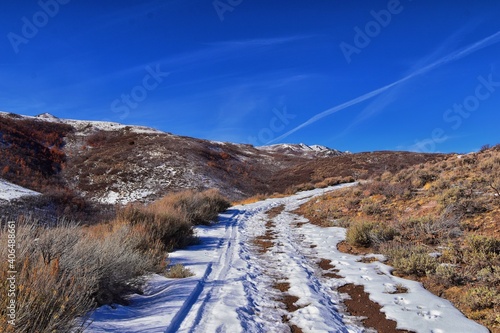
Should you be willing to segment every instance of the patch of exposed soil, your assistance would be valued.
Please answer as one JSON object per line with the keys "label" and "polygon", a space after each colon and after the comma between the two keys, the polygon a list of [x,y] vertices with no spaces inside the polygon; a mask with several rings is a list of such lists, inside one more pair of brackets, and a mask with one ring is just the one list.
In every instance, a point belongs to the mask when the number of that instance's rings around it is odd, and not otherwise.
{"label": "patch of exposed soil", "polygon": [[335,268],[332,264],[331,266],[331,260],[324,259],[322,258],[318,264],[321,269],[325,270],[329,270]]}
{"label": "patch of exposed soil", "polygon": [[272,241],[273,237],[268,235],[263,235],[265,236],[260,236],[256,237],[253,241],[253,244],[257,246],[260,253],[264,253],[268,251],[268,249],[272,247],[274,244]]}
{"label": "patch of exposed soil", "polygon": [[275,224],[270,220],[269,219],[266,223],[266,232],[264,235],[256,237],[252,241],[254,245],[258,247],[260,253],[264,253],[268,251],[268,249],[272,247],[274,245],[273,240],[277,238],[272,230],[275,226]]}
{"label": "patch of exposed soil", "polygon": [[[280,302],[284,303],[285,307],[288,312],[293,312],[301,308],[294,304],[300,299],[295,296],[285,294],[284,296],[280,297]],[[303,332],[301,328],[295,325],[289,323],[289,319],[286,315],[282,315],[282,322],[288,324],[292,333],[301,333]],[[283,293],[287,292],[290,288],[290,283],[285,282],[274,283],[273,288],[278,290]]]}
{"label": "patch of exposed soil", "polygon": [[281,282],[273,285],[273,288],[278,290],[282,292],[287,292],[290,288],[290,284],[287,282]]}
{"label": "patch of exposed soil", "polygon": [[348,311],[352,315],[367,318],[362,320],[364,325],[375,329],[379,332],[388,333],[413,333],[410,331],[396,329],[397,324],[395,321],[387,319],[385,315],[381,310],[381,306],[377,303],[374,302],[369,299],[369,294],[365,292],[363,286],[348,284],[338,289],[339,292],[348,294],[350,298],[343,301],[346,306]]}
{"label": "patch of exposed soil", "polygon": [[285,208],[285,205],[282,205],[275,207],[267,211],[266,213],[270,220],[281,214]]}
{"label": "patch of exposed soil", "polygon": [[322,258],[318,264],[321,269],[325,271],[327,271],[322,274],[325,277],[330,278],[332,278],[339,279],[343,277],[337,274],[338,272],[332,264],[331,266],[331,260],[324,259]]}
{"label": "patch of exposed soil", "polygon": [[281,301],[285,304],[285,307],[288,312],[293,312],[301,308],[295,304],[299,299],[299,297],[291,295],[285,295],[281,297]]}

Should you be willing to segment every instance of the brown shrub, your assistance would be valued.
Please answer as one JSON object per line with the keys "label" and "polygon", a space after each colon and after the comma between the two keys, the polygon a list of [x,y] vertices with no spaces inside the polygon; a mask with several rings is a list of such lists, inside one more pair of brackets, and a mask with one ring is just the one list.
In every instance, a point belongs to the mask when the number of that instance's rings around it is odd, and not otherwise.
{"label": "brown shrub", "polygon": [[137,204],[133,205],[131,204],[120,210],[117,215],[117,220],[125,224],[129,224],[135,232],[141,236],[139,248],[146,249],[152,244],[159,242],[165,250],[169,250],[188,245],[191,241],[193,234],[192,224],[189,221],[186,214],[180,210],[172,207],[166,209],[160,210]]}
{"label": "brown shrub", "polygon": [[[115,303],[126,303],[124,296],[132,291],[138,291],[143,282],[141,277],[148,273],[158,273],[164,271],[166,266],[166,249],[185,244],[192,236],[192,221],[202,218],[211,218],[226,205],[214,191],[207,191],[202,194],[190,193],[195,199],[187,204],[182,200],[186,195],[174,195],[176,199],[166,198],[155,205],[147,206],[139,205],[126,207],[119,211],[115,220],[107,223],[83,226],[67,222],[59,222],[50,228],[28,218],[20,219],[16,225],[18,250],[16,254],[16,261],[18,273],[16,277],[16,306],[17,314],[15,330],[6,321],[9,298],[5,297],[0,298],[0,332],[69,332],[76,324],[75,319],[79,317],[83,318],[94,306]],[[8,239],[7,221],[0,221],[0,257],[8,258],[7,245]],[[0,286],[6,288],[9,268],[7,260],[3,260],[0,264]],[[175,267],[174,273],[186,276],[188,272]],[[196,212],[192,220],[184,209],[192,209]],[[204,205],[198,211],[196,204]]]}
{"label": "brown shrub", "polygon": [[173,194],[157,201],[147,207],[154,212],[159,213],[163,211],[179,211],[186,215],[187,220],[194,225],[198,225],[202,224],[207,225],[214,221],[217,217],[219,213],[230,207],[230,202],[225,198],[216,189],[212,189],[201,192],[197,192],[190,190]]}

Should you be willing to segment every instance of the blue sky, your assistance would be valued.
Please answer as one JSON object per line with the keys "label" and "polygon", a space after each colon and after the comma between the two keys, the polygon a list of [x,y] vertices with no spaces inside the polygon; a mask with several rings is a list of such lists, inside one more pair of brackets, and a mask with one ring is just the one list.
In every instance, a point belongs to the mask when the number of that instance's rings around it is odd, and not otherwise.
{"label": "blue sky", "polygon": [[48,112],[62,118],[112,121],[150,126],[172,133],[207,139],[259,145],[284,142],[318,144],[354,152],[378,150],[407,150],[435,152],[469,152],[488,144],[500,143],[500,5],[497,1],[442,1],[420,0],[360,1],[321,0],[309,1],[218,0],[124,1],[41,0],[9,2],[0,11],[1,46],[0,61],[0,110],[30,115]]}

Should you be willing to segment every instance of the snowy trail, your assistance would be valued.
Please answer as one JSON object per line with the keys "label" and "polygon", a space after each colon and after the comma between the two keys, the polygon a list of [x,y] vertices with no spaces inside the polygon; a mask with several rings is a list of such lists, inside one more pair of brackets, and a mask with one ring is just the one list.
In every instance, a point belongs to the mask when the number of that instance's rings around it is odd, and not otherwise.
{"label": "snowy trail", "polygon": [[[180,262],[193,271],[195,276],[179,280],[170,279],[157,275],[150,276],[144,295],[132,295],[131,306],[101,307],[92,314],[92,322],[85,332],[163,332],[167,333],[180,332],[194,333],[217,332],[222,333],[251,332],[289,332],[293,325],[305,332],[367,332],[356,319],[342,313],[342,297],[337,291],[338,287],[347,283],[362,284],[372,300],[382,305],[382,309],[388,317],[398,322],[398,328],[427,333],[462,332],[488,332],[485,328],[467,319],[448,302],[429,293],[418,283],[391,276],[389,267],[378,261],[369,264],[358,262],[361,257],[338,252],[335,245],[345,237],[345,230],[340,228],[322,228],[309,224],[306,219],[293,213],[301,204],[327,191],[350,185],[346,184],[327,189],[307,191],[287,198],[271,199],[249,205],[233,207],[220,216],[219,223],[213,226],[196,228],[200,244],[169,254],[173,264]],[[319,258],[331,260],[341,277],[337,279],[325,277],[318,265]],[[395,295],[388,292],[396,283],[408,287],[408,293]],[[267,243],[264,250],[254,241],[260,237]],[[268,216],[268,210],[278,207],[283,207],[272,217]]]}

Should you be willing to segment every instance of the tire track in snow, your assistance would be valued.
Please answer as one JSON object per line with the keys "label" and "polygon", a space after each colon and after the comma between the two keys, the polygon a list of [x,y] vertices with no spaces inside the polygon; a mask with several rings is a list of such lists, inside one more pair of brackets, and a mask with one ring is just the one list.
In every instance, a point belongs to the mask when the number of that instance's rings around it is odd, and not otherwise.
{"label": "tire track in snow", "polygon": [[[230,269],[234,251],[233,240],[236,240],[237,233],[237,229],[236,224],[237,219],[233,217],[233,222],[226,227],[226,237],[227,241],[222,251],[222,255],[219,260],[217,264],[218,271],[214,272],[215,276],[210,276],[211,282],[223,280],[221,279],[226,276],[229,269]],[[195,331],[195,330],[202,320],[205,313],[207,312],[206,309],[214,293],[218,293],[221,287],[215,285],[211,287],[201,305],[200,306],[195,318],[189,330],[190,333]],[[224,324],[218,327],[217,331],[222,332],[224,331]]]}
{"label": "tire track in snow", "polygon": [[[237,266],[243,264],[247,264],[248,257],[245,257],[245,252],[242,248],[244,242],[241,239],[241,231],[244,227],[246,220],[253,218],[261,211],[265,209],[265,206],[258,206],[253,209],[247,210],[242,210],[227,219],[226,224],[225,236],[221,241],[218,251],[220,255],[216,262],[211,264],[200,284],[200,290],[193,294],[188,301],[188,310],[179,315],[179,319],[176,324],[169,328],[168,333],[179,332],[225,332],[227,331],[226,324],[214,318],[214,314],[220,306],[224,307],[233,290],[228,284],[233,284],[237,288],[241,289],[244,294],[244,299],[250,302],[250,298],[246,294],[244,284],[249,279],[247,270]],[[248,326],[247,322],[241,320],[238,312],[244,310],[240,308],[234,314],[245,332],[256,331],[261,331],[258,329],[247,330]],[[234,319],[233,322],[227,326],[234,326]]]}
{"label": "tire track in snow", "polygon": [[[191,324],[188,324],[192,327],[187,331],[192,332],[199,323],[206,305],[209,300],[214,288],[213,286],[204,298],[202,298],[202,302],[198,307],[198,309],[193,309],[198,300],[200,299],[202,294],[210,280],[213,280],[212,274],[214,273],[213,267],[215,263],[209,263],[202,279],[198,283],[194,290],[186,300],[181,308],[172,321],[165,333],[174,333],[181,329],[181,326],[193,310],[196,312],[195,318]],[[232,247],[231,239],[235,234],[235,226],[238,220],[237,216],[243,214],[237,211],[231,216],[226,219],[226,238],[222,238],[217,246],[221,251],[222,255],[217,263],[218,266],[222,266],[223,269],[227,263],[224,259],[229,251]],[[222,272],[220,271],[216,273],[219,278]],[[227,242],[223,241],[227,238]],[[224,261],[223,265],[220,264]]]}

